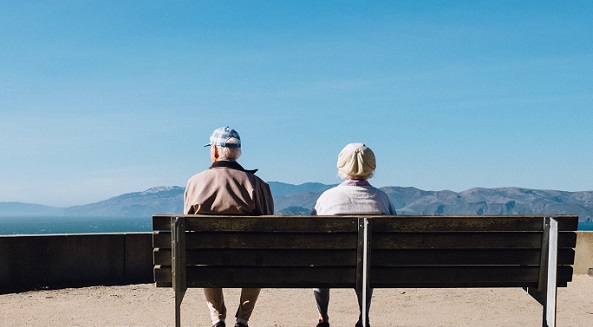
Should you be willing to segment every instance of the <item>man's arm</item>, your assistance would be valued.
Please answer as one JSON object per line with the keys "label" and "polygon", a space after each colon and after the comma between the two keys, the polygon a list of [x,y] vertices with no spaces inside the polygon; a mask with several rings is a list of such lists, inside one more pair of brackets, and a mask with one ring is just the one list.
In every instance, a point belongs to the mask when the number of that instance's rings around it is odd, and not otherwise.
{"label": "man's arm", "polygon": [[272,194],[270,188],[268,184],[260,180],[258,184],[258,197],[257,202],[258,200],[258,205],[263,215],[274,215],[274,203]]}

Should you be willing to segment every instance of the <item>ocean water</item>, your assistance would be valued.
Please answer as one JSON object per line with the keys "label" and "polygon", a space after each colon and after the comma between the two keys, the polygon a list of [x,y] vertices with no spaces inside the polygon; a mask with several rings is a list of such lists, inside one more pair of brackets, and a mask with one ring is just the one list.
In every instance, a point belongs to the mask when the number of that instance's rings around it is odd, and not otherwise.
{"label": "ocean water", "polygon": [[578,229],[578,230],[589,231],[593,231],[593,221],[588,221],[590,222],[579,222]]}
{"label": "ocean water", "polygon": [[[65,234],[88,233],[111,233],[134,232],[152,232],[152,221],[151,217],[76,217],[54,216],[50,217],[46,216],[28,216],[12,217],[9,216],[5,217],[0,217],[0,235],[44,234]],[[593,222],[579,222],[578,230],[589,231],[593,231]]]}
{"label": "ocean water", "polygon": [[0,235],[44,234],[64,234],[87,233],[110,233],[133,232],[148,232],[152,231],[152,217],[98,217],[54,216],[25,216],[13,217],[7,216],[5,217],[0,217]]}

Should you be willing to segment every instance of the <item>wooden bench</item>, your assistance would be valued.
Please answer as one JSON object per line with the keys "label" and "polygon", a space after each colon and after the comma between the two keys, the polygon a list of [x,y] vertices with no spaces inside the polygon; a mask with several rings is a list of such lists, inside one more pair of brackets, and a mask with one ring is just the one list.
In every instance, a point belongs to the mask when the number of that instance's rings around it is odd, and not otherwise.
{"label": "wooden bench", "polygon": [[[300,216],[232,216],[154,215],[153,220],[154,276],[157,287],[174,287],[176,323],[180,327],[180,307],[187,287],[258,288],[355,288],[366,294],[368,288],[415,288],[522,287],[543,305],[543,326],[556,326],[556,290],[571,281],[578,217],[573,215],[549,216]],[[363,323],[367,314],[363,304]]]}

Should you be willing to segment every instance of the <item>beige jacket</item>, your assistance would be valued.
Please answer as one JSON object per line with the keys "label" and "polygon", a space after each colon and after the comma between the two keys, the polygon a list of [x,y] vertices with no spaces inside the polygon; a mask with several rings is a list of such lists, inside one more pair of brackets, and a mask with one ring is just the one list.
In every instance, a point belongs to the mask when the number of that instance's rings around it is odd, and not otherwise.
{"label": "beige jacket", "polygon": [[236,215],[269,215],[274,214],[274,207],[273,200],[269,185],[258,177],[254,175],[255,171],[246,170],[237,163],[232,161],[216,161],[210,168],[191,177],[188,181],[184,197],[184,214],[213,214]]}

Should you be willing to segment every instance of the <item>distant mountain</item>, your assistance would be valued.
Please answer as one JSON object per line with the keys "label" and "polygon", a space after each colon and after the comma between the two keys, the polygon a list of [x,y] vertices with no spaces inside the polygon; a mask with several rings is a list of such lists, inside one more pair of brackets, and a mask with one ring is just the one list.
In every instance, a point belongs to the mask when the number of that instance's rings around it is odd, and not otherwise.
{"label": "distant mountain", "polygon": [[296,185],[278,182],[270,182],[269,184],[274,198],[275,210],[277,214],[288,215],[305,215],[310,214],[315,203],[315,202],[321,193],[336,185],[329,185],[318,183],[307,183]]}
{"label": "distant mountain", "polygon": [[314,193],[319,194],[336,185],[328,185],[320,183],[311,182],[298,185],[291,184],[279,182],[269,182],[272,193],[274,197],[281,196],[289,196],[300,193]]}
{"label": "distant mountain", "polygon": [[[461,192],[444,191],[426,191],[411,187],[384,187],[383,189],[389,196],[399,214],[422,215],[440,215],[533,214],[577,214],[581,221],[593,221],[593,191],[581,192],[570,192],[550,190],[541,190],[518,188],[475,188]],[[159,213],[183,213],[183,187],[155,187],[142,192],[128,193],[95,203],[65,208],[56,208],[38,205],[13,202],[0,203],[0,215],[60,215],[93,216],[118,216],[122,217],[149,216]],[[318,183],[308,183],[297,185],[278,182],[269,182],[274,197],[276,214],[291,215],[301,215],[310,213],[317,199],[322,192],[334,186]]]}
{"label": "distant mountain", "polygon": [[172,187],[155,187],[142,192],[129,193],[118,196],[99,202],[85,205],[69,207],[63,210],[65,215],[90,216],[127,216],[132,217],[151,216],[158,213],[183,213],[183,198],[184,188],[174,186]]}
{"label": "distant mountain", "polygon": [[593,220],[593,191],[583,192],[569,192],[550,190],[539,190],[519,188],[497,188],[493,189],[481,188],[475,188],[458,193],[451,191],[424,191],[413,188],[387,187],[382,189],[387,193],[394,204],[399,214],[428,215],[482,215],[491,214],[495,215],[516,214],[577,214],[582,221]]}
{"label": "distant mountain", "polygon": [[17,202],[0,202],[0,215],[7,216],[40,216],[63,215],[63,209],[59,208],[36,204]]}

